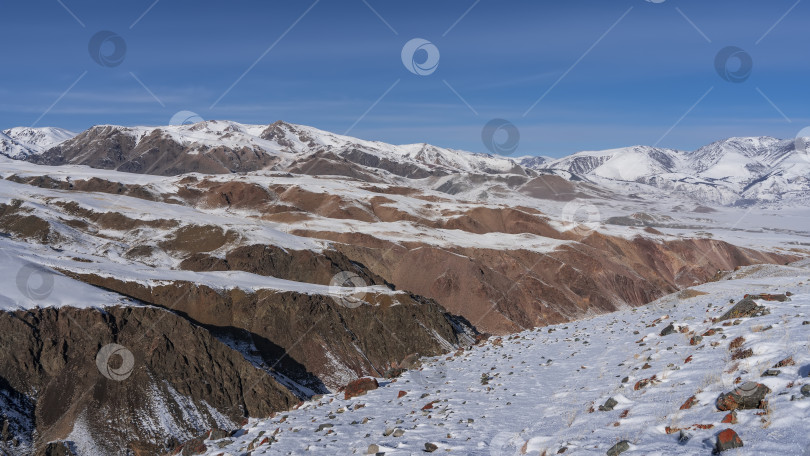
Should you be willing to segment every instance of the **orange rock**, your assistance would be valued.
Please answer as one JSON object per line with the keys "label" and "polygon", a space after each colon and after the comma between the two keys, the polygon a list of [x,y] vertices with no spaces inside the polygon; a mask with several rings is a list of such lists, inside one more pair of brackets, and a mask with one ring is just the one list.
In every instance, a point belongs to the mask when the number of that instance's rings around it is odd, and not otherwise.
{"label": "orange rock", "polygon": [[344,392],[344,399],[347,400],[358,396],[363,395],[367,392],[378,388],[379,385],[375,378],[361,378],[346,385]]}
{"label": "orange rock", "polygon": [[686,410],[691,408],[697,401],[695,396],[692,396],[686,400],[684,404],[683,403],[679,410]]}
{"label": "orange rock", "polygon": [[634,386],[634,390],[639,390],[646,387],[647,386],[656,380],[656,374],[651,377],[646,379],[639,380]]}
{"label": "orange rock", "polygon": [[743,443],[742,441],[735,431],[729,428],[721,432],[717,435],[716,450],[719,452],[735,448],[743,447]]}
{"label": "orange rock", "polygon": [[773,366],[773,368],[780,368],[788,366],[792,366],[796,364],[792,357],[792,356],[789,357],[784,359],[780,361]]}

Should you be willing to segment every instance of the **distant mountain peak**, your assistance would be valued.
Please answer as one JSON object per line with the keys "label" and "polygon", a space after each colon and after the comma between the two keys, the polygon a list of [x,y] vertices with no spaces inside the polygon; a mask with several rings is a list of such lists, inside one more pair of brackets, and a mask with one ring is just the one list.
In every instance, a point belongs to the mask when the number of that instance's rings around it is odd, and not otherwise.
{"label": "distant mountain peak", "polygon": [[30,127],[16,127],[2,131],[0,138],[0,155],[5,155],[17,159],[24,159],[28,157],[40,154],[50,148],[77,135],[70,131],[61,128],[47,127],[38,128]]}

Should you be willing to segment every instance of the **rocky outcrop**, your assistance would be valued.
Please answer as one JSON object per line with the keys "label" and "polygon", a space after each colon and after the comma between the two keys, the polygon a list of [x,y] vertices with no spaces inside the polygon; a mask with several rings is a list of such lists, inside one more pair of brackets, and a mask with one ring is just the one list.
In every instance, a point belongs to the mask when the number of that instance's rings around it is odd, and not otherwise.
{"label": "rocky outcrop", "polygon": [[5,347],[0,353],[0,400],[7,425],[5,439],[0,445],[12,454],[26,454],[34,448],[45,450],[49,442],[60,440],[71,441],[87,455],[91,446],[106,454],[118,454],[123,451],[139,454],[154,454],[168,450],[166,440],[189,438],[211,428],[236,428],[245,417],[266,417],[275,411],[286,410],[298,400],[268,373],[246,361],[242,355],[224,345],[203,328],[190,323],[174,313],[152,307],[110,307],[102,311],[96,309],[52,308],[0,313],[0,346]]}
{"label": "rocky outcrop", "polygon": [[378,382],[373,378],[366,378],[364,377],[349,383],[345,388],[344,393],[344,399],[348,400],[354,397],[363,395],[369,391],[379,388]]}
{"label": "rocky outcrop", "polygon": [[327,250],[320,252],[284,249],[271,245],[249,245],[236,248],[227,252],[223,258],[202,253],[191,255],[179,264],[182,269],[194,271],[241,271],[295,281],[316,284],[329,284],[334,276],[343,271],[352,271],[368,285],[384,285],[394,288],[380,277],[370,272],[363,265],[352,261],[340,252],[335,250]]}
{"label": "rocky outcrop", "polygon": [[641,238],[629,240],[593,233],[581,243],[562,247],[546,253],[523,250],[495,250],[480,248],[445,248],[415,244],[404,246],[390,243],[379,246],[368,243],[361,235],[318,232],[310,235],[336,241],[335,246],[347,256],[368,265],[371,270],[399,287],[436,300],[452,313],[464,316],[481,331],[503,334],[533,327],[570,321],[592,312],[611,312],[625,305],[639,306],[685,287],[704,282],[715,275],[717,270],[730,270],[738,266],[759,263],[784,263],[792,257],[739,248],[721,241],[696,239],[670,242],[654,242]]}
{"label": "rocky outcrop", "polygon": [[252,293],[240,289],[218,290],[188,282],[179,282],[151,287],[115,278],[92,275],[75,275],[79,280],[175,311],[214,332],[240,339],[256,347],[265,364],[318,390],[320,382],[331,388],[337,388],[362,375],[383,376],[388,365],[414,353],[424,356],[434,356],[445,352],[458,345],[471,344],[475,331],[467,321],[449,314],[432,300],[405,293],[391,294],[366,294],[362,297],[368,304],[351,309],[329,296],[262,290]]}
{"label": "rocky outcrop", "polygon": [[745,297],[736,304],[728,311],[715,321],[720,322],[732,319],[753,317],[765,315],[769,313],[767,307],[758,305],[751,297]]}

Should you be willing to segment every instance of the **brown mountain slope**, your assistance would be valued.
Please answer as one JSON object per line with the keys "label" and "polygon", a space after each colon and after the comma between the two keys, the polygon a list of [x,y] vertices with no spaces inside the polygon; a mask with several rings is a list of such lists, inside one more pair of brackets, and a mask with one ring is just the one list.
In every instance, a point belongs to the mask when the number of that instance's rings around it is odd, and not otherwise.
{"label": "brown mountain slope", "polygon": [[[111,307],[103,310],[63,308],[0,313],[0,346],[15,348],[0,350],[0,377],[9,389],[30,398],[33,407],[27,411],[33,427],[16,437],[23,441],[34,440],[34,448],[42,448],[49,442],[68,438],[73,433],[85,433],[80,440],[94,442],[98,450],[106,454],[118,454],[122,451],[143,454],[157,454],[170,449],[172,439],[187,439],[211,428],[236,428],[245,417],[266,417],[275,411],[287,410],[298,400],[266,372],[253,366],[238,353],[221,343],[208,332],[169,312],[149,307]],[[108,359],[113,373],[105,376],[97,365],[97,355],[104,346],[114,343],[125,347],[133,356],[131,371],[123,372],[124,360],[119,354]],[[9,445],[8,450],[15,453],[26,449]]]}
{"label": "brown mountain slope", "polygon": [[35,163],[49,165],[85,165],[101,169],[112,169],[125,172],[160,175],[175,175],[192,172],[207,173],[222,173],[254,171],[270,167],[278,160],[260,148],[246,147],[230,147],[223,145],[209,145],[181,144],[157,128],[142,138],[136,138],[124,128],[109,126],[100,126],[92,128],[36,157],[30,158]]}

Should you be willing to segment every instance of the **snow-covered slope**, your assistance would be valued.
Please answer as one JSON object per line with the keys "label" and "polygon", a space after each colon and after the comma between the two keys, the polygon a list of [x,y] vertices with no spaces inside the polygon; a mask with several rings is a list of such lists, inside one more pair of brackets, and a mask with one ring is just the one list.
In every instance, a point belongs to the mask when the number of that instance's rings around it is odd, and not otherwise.
{"label": "snow-covered slope", "polygon": [[37,147],[40,150],[45,150],[71,138],[76,136],[76,133],[61,128],[49,127],[34,128],[32,127],[16,127],[4,131],[3,133],[20,142]]}
{"label": "snow-covered slope", "polygon": [[11,138],[4,133],[0,132],[0,153],[11,158],[20,159],[27,157],[30,153],[30,149]]}
{"label": "snow-covered slope", "polygon": [[538,168],[542,165],[549,162],[553,161],[554,159],[550,157],[542,156],[524,156],[520,157],[516,157],[515,160],[522,166],[529,168]]}
{"label": "snow-covered slope", "polygon": [[565,170],[575,174],[586,175],[593,175],[610,179],[632,181],[651,175],[679,172],[682,168],[682,158],[677,151],[643,146],[593,152],[582,152],[548,163],[544,168]]}
{"label": "snow-covered slope", "polygon": [[131,301],[117,294],[103,291],[97,288],[69,278],[37,262],[25,260],[28,255],[34,259],[41,259],[25,244],[0,237],[0,277],[4,278],[3,292],[0,296],[0,311],[10,311],[40,307],[49,307],[100,308],[113,305],[131,305]]}
{"label": "snow-covered slope", "polygon": [[39,154],[69,139],[73,138],[76,134],[65,129],[50,127],[37,128],[27,127],[16,127],[3,131],[0,135],[0,153],[11,158],[20,159],[24,159],[29,156]]}
{"label": "snow-covered slope", "polygon": [[714,143],[690,152],[641,146],[601,151],[583,152],[531,167],[539,170],[558,171],[562,170],[622,193],[634,191],[627,183],[639,183],[661,190],[680,193],[701,203],[726,205],[760,203],[805,203],[810,200],[810,158],[804,150],[796,150],[795,141],[763,137],[732,138]]}
{"label": "snow-covered slope", "polygon": [[[447,357],[425,359],[422,369],[411,371],[394,381],[378,379],[382,387],[346,401],[342,394],[328,395],[268,420],[252,420],[231,438],[205,442],[209,454],[243,454],[250,446],[254,454],[369,454],[404,455],[421,454],[427,443],[437,446],[436,454],[495,456],[556,454],[603,455],[618,442],[627,441],[626,455],[710,455],[721,430],[734,429],[745,446],[728,454],[751,455],[805,455],[810,453],[810,441],[805,424],[810,417],[810,343],[807,336],[810,329],[810,273],[806,266],[755,266],[742,269],[723,280],[660,299],[645,307],[520,333],[503,340],[497,339]],[[770,388],[765,409],[737,410],[734,423],[722,423],[727,414],[716,408],[715,399],[748,381],[760,383]],[[726,312],[743,293],[794,293],[790,302],[757,301],[769,309],[770,315],[730,320],[725,324],[711,321]],[[732,360],[731,342],[739,337],[739,350],[751,350],[738,360]],[[763,374],[782,361],[777,377]],[[599,410],[611,397],[617,403],[608,411]],[[662,336],[662,330],[672,323],[675,333]],[[693,336],[703,336],[693,345]]]}

